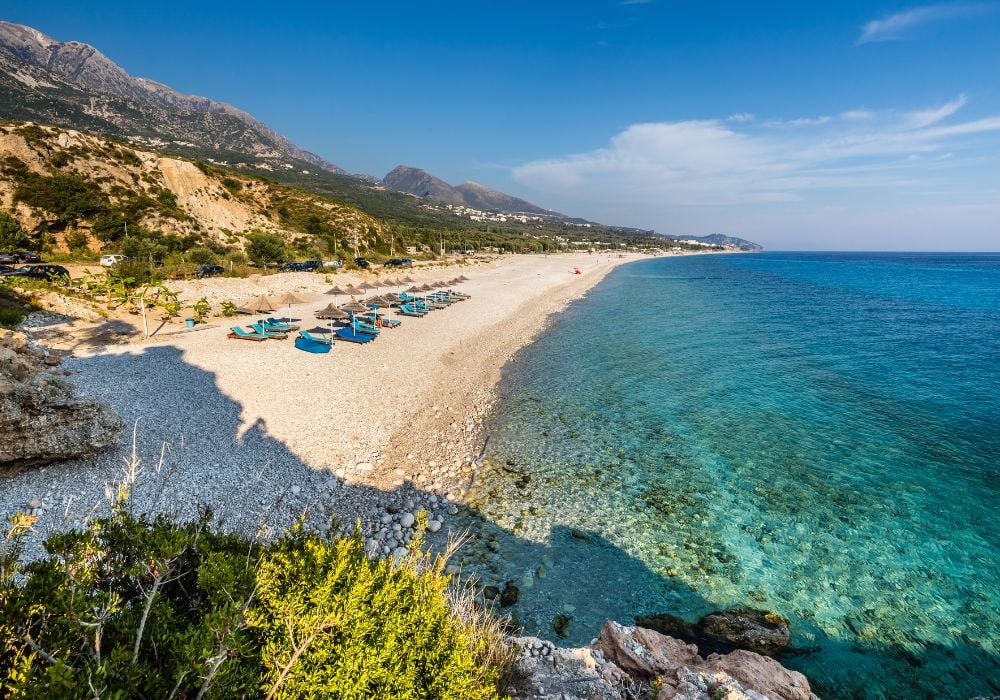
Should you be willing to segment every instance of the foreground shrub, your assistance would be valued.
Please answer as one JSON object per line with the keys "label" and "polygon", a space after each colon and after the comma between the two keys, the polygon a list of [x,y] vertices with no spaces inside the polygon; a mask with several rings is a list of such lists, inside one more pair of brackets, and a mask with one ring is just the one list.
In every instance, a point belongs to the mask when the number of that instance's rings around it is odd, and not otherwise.
{"label": "foreground shrub", "polygon": [[448,578],[442,574],[443,559],[415,553],[399,565],[366,558],[360,537],[326,539],[296,529],[268,545],[210,530],[208,513],[197,523],[178,524],[163,518],[148,520],[117,506],[111,516],[91,521],[86,529],[56,534],[44,542],[48,557],[22,566],[19,559],[22,536],[33,524],[33,516],[17,515],[0,541],[0,697],[15,698],[240,698],[495,698],[500,670],[491,649],[501,643],[494,627],[472,624],[448,607]]}

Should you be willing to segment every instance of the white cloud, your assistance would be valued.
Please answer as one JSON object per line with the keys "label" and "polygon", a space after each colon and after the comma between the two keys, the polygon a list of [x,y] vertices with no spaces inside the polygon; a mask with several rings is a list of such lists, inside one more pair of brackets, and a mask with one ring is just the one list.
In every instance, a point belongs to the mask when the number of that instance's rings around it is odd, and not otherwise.
{"label": "white cloud", "polygon": [[512,170],[515,181],[563,201],[602,202],[651,207],[667,205],[727,205],[764,202],[786,202],[807,198],[819,190],[871,188],[911,189],[941,169],[962,161],[963,155],[981,157],[974,147],[975,136],[1000,132],[1000,115],[956,123],[942,123],[966,105],[964,94],[942,106],[915,111],[891,111],[851,110],[840,115],[766,122],[760,125],[733,119],[647,123],[635,124],[615,135],[606,147],[583,153],[526,163]]}
{"label": "white cloud", "polygon": [[964,106],[967,101],[966,96],[963,94],[957,98],[946,103],[940,107],[912,112],[908,115],[912,128],[922,128],[936,123],[954,114]]}
{"label": "white cloud", "polygon": [[741,112],[730,115],[727,119],[728,122],[743,123],[752,121],[755,119],[755,115],[750,113]]}
{"label": "white cloud", "polygon": [[995,3],[971,3],[959,2],[928,5],[914,8],[889,15],[879,19],[870,21],[863,25],[861,35],[856,42],[857,45],[868,43],[901,40],[920,27],[948,20],[975,16],[996,8]]}

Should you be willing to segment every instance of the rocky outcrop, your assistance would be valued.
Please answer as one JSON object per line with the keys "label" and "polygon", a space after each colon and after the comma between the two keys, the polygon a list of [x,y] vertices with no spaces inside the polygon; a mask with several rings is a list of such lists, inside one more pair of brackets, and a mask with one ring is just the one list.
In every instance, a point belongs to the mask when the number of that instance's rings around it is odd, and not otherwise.
{"label": "rocky outcrop", "polygon": [[787,669],[774,659],[743,650],[721,655],[700,656],[695,646],[648,629],[625,626],[613,621],[606,623],[599,636],[590,647],[563,649],[535,638],[524,637],[513,640],[521,652],[515,665],[513,696],[519,699],[586,700],[634,698],[652,698],[663,700],[818,700],[811,690],[807,679],[801,674]]}
{"label": "rocky outcrop", "polygon": [[112,409],[102,403],[75,398],[71,387],[56,375],[46,370],[60,365],[60,358],[31,347],[23,334],[0,329],[0,468],[20,467],[66,459],[88,456],[119,442],[123,428],[122,421]]}
{"label": "rocky outcrop", "polygon": [[708,614],[692,624],[676,616],[665,614],[635,617],[636,623],[640,626],[695,644],[703,654],[716,653],[727,653],[740,648],[768,656],[778,656],[790,645],[791,637],[788,621],[778,613],[737,608]]}

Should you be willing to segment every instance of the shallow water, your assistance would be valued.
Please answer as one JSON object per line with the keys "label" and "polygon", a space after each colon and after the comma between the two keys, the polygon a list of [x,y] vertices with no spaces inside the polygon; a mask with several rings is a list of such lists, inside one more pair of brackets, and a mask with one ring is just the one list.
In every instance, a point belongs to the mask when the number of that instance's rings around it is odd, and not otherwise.
{"label": "shallow water", "polygon": [[604,619],[654,612],[677,612],[692,620],[708,611],[739,605],[774,610],[791,619],[796,652],[783,662],[807,674],[823,697],[964,697],[1000,693],[1000,608],[997,509],[1000,475],[1000,255],[794,254],[659,258],[619,268],[508,367],[487,453],[491,469],[478,483],[482,514],[497,526],[492,549],[468,558],[486,581],[517,580],[524,595],[514,610],[527,630],[553,639],[552,616],[570,615],[569,642],[588,642]]}

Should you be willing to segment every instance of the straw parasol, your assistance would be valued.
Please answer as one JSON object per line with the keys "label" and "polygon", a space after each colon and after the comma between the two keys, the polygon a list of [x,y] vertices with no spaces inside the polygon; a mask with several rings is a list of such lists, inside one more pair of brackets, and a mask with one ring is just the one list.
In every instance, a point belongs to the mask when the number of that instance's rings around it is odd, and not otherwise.
{"label": "straw parasol", "polygon": [[322,319],[328,319],[330,322],[330,329],[331,337],[334,336],[333,323],[334,320],[341,320],[349,318],[349,315],[339,309],[331,302],[327,307],[317,312],[316,313],[316,317]]}
{"label": "straw parasol", "polygon": [[350,302],[341,306],[340,309],[347,312],[354,313],[364,313],[370,311],[368,307],[362,304],[352,297]]}
{"label": "straw parasol", "polygon": [[269,313],[278,310],[266,295],[261,295],[246,303],[239,310],[245,313]]}
{"label": "straw parasol", "polygon": [[348,293],[342,289],[338,286],[335,286],[325,292],[325,294],[330,295],[336,295],[338,296]]}
{"label": "straw parasol", "polygon": [[341,320],[349,318],[348,314],[338,308],[331,302],[327,307],[316,312],[316,318],[335,320]]}
{"label": "straw parasol", "polygon": [[292,305],[302,304],[306,302],[292,292],[285,292],[277,301],[278,304],[288,306],[289,313],[286,319],[290,321],[290,309]]}

